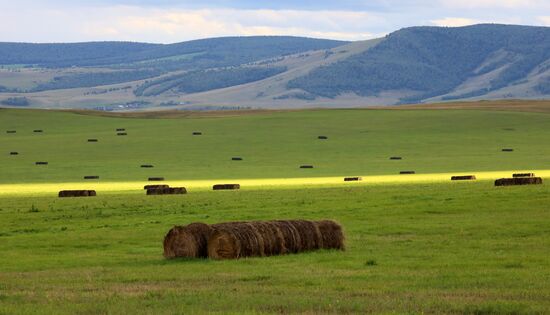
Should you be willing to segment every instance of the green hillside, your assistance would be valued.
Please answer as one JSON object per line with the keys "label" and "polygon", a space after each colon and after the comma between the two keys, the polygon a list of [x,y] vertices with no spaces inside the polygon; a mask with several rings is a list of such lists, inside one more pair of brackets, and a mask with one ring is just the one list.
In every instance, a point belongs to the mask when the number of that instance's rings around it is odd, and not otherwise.
{"label": "green hillside", "polygon": [[[418,173],[528,169],[548,169],[550,164],[550,147],[546,145],[550,132],[550,116],[545,114],[497,111],[439,110],[321,110],[222,116],[168,119],[155,119],[115,118],[81,115],[65,112],[0,109],[0,125],[4,128],[0,134],[0,164],[4,166],[0,176],[0,183],[49,182],[66,182],[81,181],[84,175],[99,175],[102,181],[141,181],[150,176],[163,176],[170,180],[200,179],[263,178],[396,174],[403,170],[414,170]],[[128,136],[117,136],[115,128],[125,128]],[[315,169],[298,169],[301,164],[313,164]],[[35,166],[35,161],[48,161],[48,166]],[[141,169],[140,164],[154,164],[153,169]],[[402,161],[390,161],[390,156],[402,156]],[[514,148],[515,152],[501,152],[501,148]],[[318,135],[328,136],[328,140],[317,140]],[[242,157],[244,161],[232,161],[231,157]],[[203,132],[202,136],[192,136],[193,131]],[[86,142],[89,138],[99,139],[97,143]],[[17,130],[16,134],[8,134],[5,130]],[[10,156],[10,151],[17,151],[20,155]],[[36,129],[42,129],[44,133],[32,133]]]}

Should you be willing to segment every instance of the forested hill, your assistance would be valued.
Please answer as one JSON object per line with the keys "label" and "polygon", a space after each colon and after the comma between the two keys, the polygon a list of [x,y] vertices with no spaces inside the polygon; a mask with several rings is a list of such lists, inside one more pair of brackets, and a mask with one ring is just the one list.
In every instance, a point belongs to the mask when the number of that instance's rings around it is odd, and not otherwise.
{"label": "forested hill", "polygon": [[[250,37],[228,37],[196,40],[172,44],[154,44],[123,42],[100,42],[52,44],[12,43],[0,43],[0,65],[32,65],[44,67],[96,66],[122,64],[128,65],[136,62],[155,61],[146,66],[168,68],[179,68],[191,65],[204,67],[237,65],[262,59],[320,49],[329,49],[346,43],[340,41],[284,36],[254,36]],[[138,66],[143,67],[143,63]]]}
{"label": "forested hill", "polygon": [[387,36],[380,44],[369,50],[328,66],[319,68],[302,77],[290,81],[287,87],[302,89],[314,95],[334,98],[341,94],[350,92],[363,96],[375,96],[381,93],[394,90],[408,91],[408,96],[403,98],[401,102],[417,102],[439,96],[443,99],[454,99],[481,96],[506,88],[523,85],[521,89],[532,89],[534,93],[550,93],[550,27],[538,27],[485,24],[458,28],[424,27],[415,27],[399,30]]}

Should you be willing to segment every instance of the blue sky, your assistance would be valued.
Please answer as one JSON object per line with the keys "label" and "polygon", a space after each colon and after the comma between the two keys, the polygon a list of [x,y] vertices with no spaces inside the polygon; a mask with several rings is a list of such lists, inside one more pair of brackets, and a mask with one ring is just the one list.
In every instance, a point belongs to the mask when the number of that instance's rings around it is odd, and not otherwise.
{"label": "blue sky", "polygon": [[481,23],[497,23],[550,26],[550,0],[338,0],[299,1],[281,0],[276,1],[228,0],[200,1],[176,0],[90,0],[86,1],[52,0],[0,0],[0,18],[3,26],[0,30],[0,41],[37,42],[64,42],[116,40],[169,43],[201,38],[222,36],[289,35],[351,40],[363,40],[383,36],[400,28],[420,25],[443,26],[460,26]]}

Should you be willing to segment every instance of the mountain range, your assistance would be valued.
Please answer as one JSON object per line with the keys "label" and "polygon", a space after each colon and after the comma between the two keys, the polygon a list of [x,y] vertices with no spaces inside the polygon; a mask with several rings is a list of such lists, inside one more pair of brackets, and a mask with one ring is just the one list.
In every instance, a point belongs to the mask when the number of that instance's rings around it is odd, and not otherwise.
{"label": "mountain range", "polygon": [[99,42],[56,44],[0,43],[0,106],[51,108],[82,108],[106,110],[173,109],[303,108],[308,107],[353,107],[438,102],[453,100],[542,99],[550,97],[550,27],[481,24],[455,28],[429,27],[412,27],[399,30],[379,39],[352,42],[281,36],[231,37],[198,40],[172,44],[155,44],[124,42]]}

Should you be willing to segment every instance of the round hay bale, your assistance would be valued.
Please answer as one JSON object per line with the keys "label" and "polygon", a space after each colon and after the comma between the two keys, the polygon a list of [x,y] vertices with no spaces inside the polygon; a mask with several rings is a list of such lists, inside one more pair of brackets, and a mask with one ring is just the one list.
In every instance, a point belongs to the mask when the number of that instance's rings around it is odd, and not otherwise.
{"label": "round hay bale", "polygon": [[245,222],[235,222],[233,223],[225,223],[212,225],[213,232],[208,240],[208,257],[215,259],[237,259],[241,257],[245,257],[264,256],[264,242],[262,236],[253,224]]}
{"label": "round hay bale", "polygon": [[125,132],[121,132],[116,134],[118,135],[116,136],[125,136],[128,134]]}
{"label": "round hay bale", "polygon": [[258,221],[254,222],[250,222],[256,229],[262,237],[264,245],[264,256],[269,256],[285,254],[287,252],[285,246],[285,242],[284,237],[281,231],[273,221]]}
{"label": "round hay bale", "polygon": [[153,168],[154,166],[150,164],[144,164],[139,166],[142,168]]}
{"label": "round hay bale", "polygon": [[505,152],[512,152],[515,150],[511,148],[505,148],[500,151]]}
{"label": "round hay bale", "polygon": [[117,128],[116,131],[118,132],[122,131],[126,131],[126,129],[124,128]]}
{"label": "round hay bale", "polygon": [[87,142],[98,142],[98,139],[88,139]]}
{"label": "round hay bale", "polygon": [[280,231],[283,238],[284,243],[284,253],[296,253],[301,251],[301,239],[300,234],[294,225],[287,221],[282,220],[280,221],[271,221]]}
{"label": "round hay bale", "polygon": [[168,188],[169,186],[170,185],[161,184],[159,185],[146,185],[144,186],[144,190],[153,189],[164,188]]}
{"label": "round hay bale", "polygon": [[535,177],[535,174],[533,173],[516,173],[511,176],[515,178],[518,177]]}
{"label": "round hay bale", "polygon": [[303,169],[312,169],[315,167],[312,165],[301,165],[300,168]]}
{"label": "round hay bale", "polygon": [[327,249],[334,249],[345,250],[345,245],[344,243],[345,239],[343,231],[341,226],[337,223],[333,221],[329,220],[322,220],[314,222],[318,227],[322,240],[322,248]]}
{"label": "round hay bale", "polygon": [[415,171],[400,171],[400,174],[415,174]]}
{"label": "round hay bale", "polygon": [[32,131],[35,133],[42,133],[43,131],[44,130],[37,129]]}
{"label": "round hay bale", "polygon": [[13,151],[9,153],[11,154],[9,155],[17,155],[20,153]]}
{"label": "round hay bale", "polygon": [[202,223],[193,223],[186,226],[175,226],[168,232],[163,241],[164,253],[164,257],[169,259],[172,258],[184,257],[189,258],[206,258],[208,253],[207,248],[207,242],[212,230],[209,225]]}
{"label": "round hay bale", "polygon": [[217,184],[213,185],[213,190],[235,190],[240,189],[240,184]]}
{"label": "round hay bale", "polygon": [[193,132],[192,135],[196,136],[201,135],[202,135],[202,132]]}
{"label": "round hay bale", "polygon": [[84,179],[88,180],[95,179],[99,179],[99,176],[95,176],[96,175],[92,176],[84,176]]}
{"label": "round hay bale", "polygon": [[542,184],[542,178],[538,177],[517,177],[515,178],[505,178],[497,179],[495,182],[495,186],[503,186],[522,185],[527,185]]}
{"label": "round hay bale", "polygon": [[297,230],[300,236],[301,244],[300,251],[308,251],[322,248],[323,245],[322,240],[323,242],[319,228],[313,221],[303,220],[292,220],[288,222],[290,222]]}
{"label": "round hay bale", "polygon": [[362,177],[345,177],[344,180],[344,181],[348,182],[346,181],[361,181],[362,179]]}
{"label": "round hay bale", "polygon": [[462,175],[458,176],[452,176],[451,179],[452,181],[467,180],[476,180],[476,176],[474,175]]}
{"label": "round hay bale", "polygon": [[244,159],[240,157],[232,157],[232,160],[235,161],[241,161]]}
{"label": "round hay bale", "polygon": [[35,165],[48,165],[48,162],[42,161],[37,161],[39,162],[35,162]]}
{"label": "round hay bale", "polygon": [[164,177],[150,177],[149,176],[148,181],[163,181],[165,180]]}
{"label": "round hay bale", "polygon": [[325,140],[329,138],[326,136],[318,136],[318,139]]}
{"label": "round hay bale", "polygon": [[10,134],[14,134],[17,132],[14,130],[7,130],[6,133]]}
{"label": "round hay bale", "polygon": [[391,159],[389,160],[402,160],[402,157],[394,156],[389,158]]}

